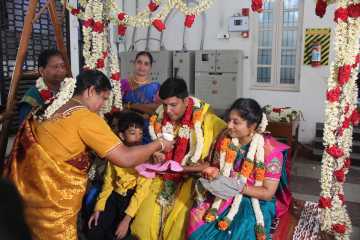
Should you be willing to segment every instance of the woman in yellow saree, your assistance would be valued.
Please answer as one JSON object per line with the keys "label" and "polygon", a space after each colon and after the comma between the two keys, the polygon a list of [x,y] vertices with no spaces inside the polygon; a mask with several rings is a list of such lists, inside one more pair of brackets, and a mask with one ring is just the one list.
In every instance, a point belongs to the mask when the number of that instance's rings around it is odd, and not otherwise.
{"label": "woman in yellow saree", "polygon": [[[56,98],[45,111],[39,112],[25,121],[18,134],[15,141],[5,175],[15,184],[24,202],[26,219],[34,239],[59,240],[72,240],[77,239],[77,229],[76,225],[77,215],[81,207],[81,201],[86,189],[87,181],[87,173],[90,163],[87,153],[88,148],[94,150],[100,157],[104,158],[121,167],[131,167],[146,161],[152,154],[160,149],[167,151],[171,149],[173,143],[163,140],[153,142],[147,145],[132,147],[125,147],[103,119],[95,113],[100,109],[109,96],[111,89],[111,84],[105,75],[98,71],[84,71],[76,79],[76,86],[73,94],[65,91],[57,99],[69,95],[62,106]],[[46,116],[52,109],[54,113],[43,121],[38,121],[35,117]],[[65,84],[74,79],[65,80]]]}

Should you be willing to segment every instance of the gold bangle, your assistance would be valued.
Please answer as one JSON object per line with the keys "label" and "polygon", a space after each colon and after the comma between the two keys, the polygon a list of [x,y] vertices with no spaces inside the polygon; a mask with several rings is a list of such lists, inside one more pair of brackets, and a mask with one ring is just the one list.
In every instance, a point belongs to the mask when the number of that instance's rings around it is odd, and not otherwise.
{"label": "gold bangle", "polygon": [[159,139],[159,142],[161,146],[161,150],[159,151],[163,152],[165,149],[165,143],[164,145],[163,140]]}

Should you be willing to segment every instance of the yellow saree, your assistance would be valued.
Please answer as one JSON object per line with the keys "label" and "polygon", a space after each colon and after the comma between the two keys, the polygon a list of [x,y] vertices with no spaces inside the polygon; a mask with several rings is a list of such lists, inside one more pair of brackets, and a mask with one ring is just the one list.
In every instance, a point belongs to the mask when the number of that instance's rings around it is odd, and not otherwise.
{"label": "yellow saree", "polygon": [[[131,231],[134,236],[141,240],[181,240],[185,239],[185,235],[189,212],[193,204],[194,189],[193,188],[193,178],[189,177],[186,179],[178,186],[175,199],[173,204],[165,209],[158,204],[157,200],[159,194],[163,188],[164,184],[164,180],[157,176],[152,182],[149,193],[138,210],[131,227]],[[202,160],[207,156],[213,140],[215,140],[217,136],[226,126],[225,122],[209,111],[205,114],[202,125],[204,136],[204,145],[202,151]],[[164,218],[164,212],[167,217]]]}
{"label": "yellow saree", "polygon": [[77,240],[77,229],[76,225],[77,215],[81,207],[81,201],[86,189],[87,181],[87,171],[91,163],[86,152],[87,148],[94,149],[102,158],[121,142],[111,130],[103,119],[86,109],[78,107],[67,112],[67,116],[39,123],[33,120],[26,120],[16,137],[6,175],[16,186],[24,201],[26,220],[32,233],[33,239],[56,240]]}

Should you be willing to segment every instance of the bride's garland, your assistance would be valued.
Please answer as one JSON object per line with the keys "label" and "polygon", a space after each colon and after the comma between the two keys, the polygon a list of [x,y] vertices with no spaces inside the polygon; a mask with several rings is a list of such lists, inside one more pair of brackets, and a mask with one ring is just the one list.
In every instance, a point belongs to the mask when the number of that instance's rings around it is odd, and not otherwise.
{"label": "bride's garland", "polygon": [[[321,190],[319,202],[321,225],[322,230],[333,234],[338,239],[349,239],[352,227],[350,219],[346,209],[345,203],[344,190],[343,188],[346,175],[350,166],[350,155],[352,143],[352,138],[353,126],[359,122],[359,114],[356,108],[357,100],[357,87],[356,83],[359,60],[359,56],[360,18],[360,1],[338,0],[335,12],[336,31],[335,38],[335,59],[330,68],[330,75],[328,79],[328,90],[326,96],[326,105],[323,143],[325,147],[322,160],[321,179]],[[327,4],[335,1],[317,0],[316,14],[321,17],[325,14]]]}
{"label": "bride's garland", "polygon": [[[246,158],[243,162],[238,180],[244,184],[246,184],[249,177],[253,174],[255,175],[255,182],[254,186],[262,186],[265,176],[264,153],[264,139],[262,134],[265,130],[268,123],[265,113],[263,114],[261,123],[259,125],[257,131],[252,138],[251,143]],[[240,147],[238,138],[232,138],[232,139],[225,137],[220,144],[220,149],[215,149],[219,151],[220,161],[220,174],[229,178]],[[238,193],[235,197],[228,213],[225,217],[218,222],[218,228],[223,231],[227,230],[238,211],[243,197],[242,193]],[[264,218],[260,208],[259,200],[256,198],[251,198],[253,209],[255,213],[256,223],[255,231],[256,231],[256,240],[265,240],[266,238],[264,226]],[[205,216],[205,221],[210,222],[214,221],[218,218],[217,213],[223,200],[220,198],[216,197],[213,202],[210,209]]]}
{"label": "bride's garland", "polygon": [[[187,108],[180,122],[181,125],[178,131],[176,142],[174,150],[165,154],[165,159],[177,161],[183,165],[194,164],[200,160],[204,142],[204,137],[201,125],[204,114],[203,103],[199,100],[193,97],[189,97]],[[149,132],[152,139],[155,140],[161,137],[165,134],[176,137],[175,128],[166,112],[165,112],[161,106],[152,117],[151,115],[150,121]],[[163,206],[169,205],[173,201],[173,196],[176,190],[176,184],[181,177],[181,175],[175,174],[166,174],[162,177],[165,181],[164,188],[160,194],[158,200],[159,203]],[[192,140],[192,130],[195,130],[196,142],[195,145]]]}

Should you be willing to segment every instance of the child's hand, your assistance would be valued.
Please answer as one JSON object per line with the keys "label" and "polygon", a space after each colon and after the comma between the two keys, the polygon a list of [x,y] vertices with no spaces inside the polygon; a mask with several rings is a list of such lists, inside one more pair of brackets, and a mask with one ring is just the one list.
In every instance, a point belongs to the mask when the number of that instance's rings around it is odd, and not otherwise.
{"label": "child's hand", "polygon": [[202,172],[203,177],[209,180],[211,180],[215,178],[219,175],[219,169],[215,167],[209,167],[205,168]]}
{"label": "child's hand", "polygon": [[126,215],[120,223],[117,228],[115,234],[117,240],[123,239],[127,234],[129,226],[131,219],[131,217],[127,215]]}
{"label": "child's hand", "polygon": [[164,161],[165,159],[165,155],[163,153],[159,152],[155,152],[153,155],[154,164],[155,163],[160,163]]}
{"label": "child's hand", "polygon": [[94,220],[94,223],[95,221],[94,226],[97,226],[99,217],[101,212],[102,211],[95,211],[91,216],[88,222],[88,228],[91,229],[91,225]]}

